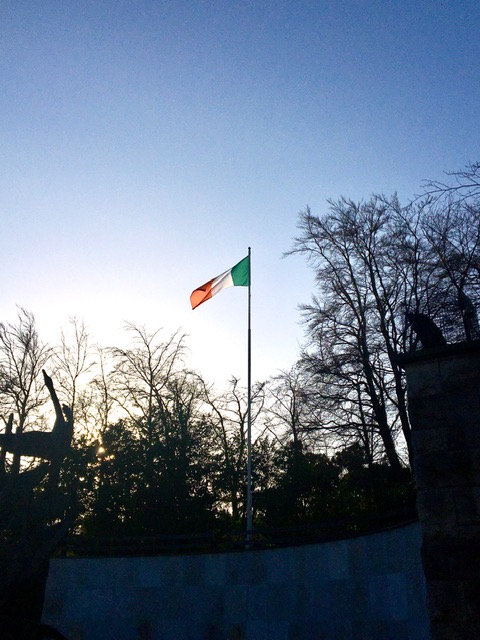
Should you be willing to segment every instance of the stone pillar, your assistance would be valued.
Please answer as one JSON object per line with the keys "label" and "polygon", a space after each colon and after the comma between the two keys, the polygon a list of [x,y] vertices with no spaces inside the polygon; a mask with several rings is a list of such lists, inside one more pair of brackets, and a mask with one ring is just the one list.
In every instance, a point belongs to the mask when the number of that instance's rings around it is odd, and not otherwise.
{"label": "stone pillar", "polygon": [[432,640],[480,640],[480,340],[406,354],[401,357],[401,363],[406,372],[409,413],[412,427],[412,443],[417,491],[417,507],[423,535],[422,555],[427,588]]}

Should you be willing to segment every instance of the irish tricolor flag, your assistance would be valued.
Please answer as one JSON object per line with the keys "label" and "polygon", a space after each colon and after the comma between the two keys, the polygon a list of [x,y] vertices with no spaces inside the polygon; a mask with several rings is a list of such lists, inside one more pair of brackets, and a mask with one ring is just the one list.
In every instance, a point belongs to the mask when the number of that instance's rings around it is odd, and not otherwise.
{"label": "irish tricolor flag", "polygon": [[210,280],[206,283],[193,291],[190,298],[192,309],[194,309],[204,302],[211,298],[225,288],[233,286],[249,286],[250,280],[249,256],[247,256],[233,267],[220,275]]}

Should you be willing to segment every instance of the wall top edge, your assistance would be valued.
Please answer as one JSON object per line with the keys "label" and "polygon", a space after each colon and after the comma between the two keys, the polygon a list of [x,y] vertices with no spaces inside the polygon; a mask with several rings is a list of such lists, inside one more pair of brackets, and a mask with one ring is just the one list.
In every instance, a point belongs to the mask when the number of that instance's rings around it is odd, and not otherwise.
{"label": "wall top edge", "polygon": [[480,339],[473,341],[467,341],[459,343],[449,344],[445,346],[427,349],[421,349],[397,355],[396,362],[403,368],[411,364],[424,361],[453,358],[457,356],[474,355],[480,355]]}

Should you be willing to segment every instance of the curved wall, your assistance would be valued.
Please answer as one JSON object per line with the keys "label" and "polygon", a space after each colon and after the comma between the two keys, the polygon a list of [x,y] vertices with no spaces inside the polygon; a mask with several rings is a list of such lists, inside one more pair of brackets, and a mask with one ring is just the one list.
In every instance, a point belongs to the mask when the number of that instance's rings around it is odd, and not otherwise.
{"label": "curved wall", "polygon": [[426,608],[424,580],[420,557],[421,534],[418,523],[384,532],[341,541],[281,549],[218,554],[127,558],[55,559],[51,561],[45,599],[43,621],[55,626],[71,640],[394,640],[430,640],[429,626]]}

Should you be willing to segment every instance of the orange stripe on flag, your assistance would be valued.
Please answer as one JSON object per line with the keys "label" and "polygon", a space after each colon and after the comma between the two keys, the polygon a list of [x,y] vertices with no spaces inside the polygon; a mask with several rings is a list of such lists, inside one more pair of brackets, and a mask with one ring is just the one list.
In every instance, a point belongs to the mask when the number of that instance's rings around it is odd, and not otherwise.
{"label": "orange stripe on flag", "polygon": [[203,285],[192,292],[190,299],[192,310],[204,302],[212,297],[212,284],[215,279],[215,277]]}

